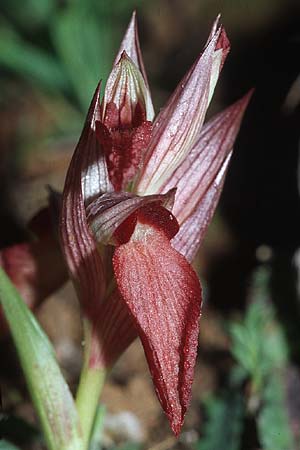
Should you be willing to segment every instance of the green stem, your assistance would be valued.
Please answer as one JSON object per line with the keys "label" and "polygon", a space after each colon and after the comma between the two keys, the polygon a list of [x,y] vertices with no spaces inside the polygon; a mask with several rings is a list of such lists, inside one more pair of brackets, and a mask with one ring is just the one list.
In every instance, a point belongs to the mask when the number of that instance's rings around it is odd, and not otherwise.
{"label": "green stem", "polygon": [[84,325],[85,343],[84,352],[84,362],[76,397],[76,404],[81,424],[83,439],[83,445],[82,450],[88,450],[92,430],[99,401],[100,396],[103,388],[105,379],[107,372],[106,368],[97,368],[89,367],[90,356],[91,352],[91,327],[89,323],[85,322]]}

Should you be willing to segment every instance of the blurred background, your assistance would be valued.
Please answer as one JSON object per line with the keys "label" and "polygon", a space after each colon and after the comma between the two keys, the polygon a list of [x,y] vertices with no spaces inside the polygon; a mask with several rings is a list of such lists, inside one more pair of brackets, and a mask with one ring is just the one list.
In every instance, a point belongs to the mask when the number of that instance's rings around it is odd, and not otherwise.
{"label": "blurred background", "polygon": [[[27,240],[26,224],[39,209],[47,204],[47,185],[62,191],[66,170],[81,130],[90,99],[100,78],[105,81],[133,9],[137,9],[141,44],[156,111],[161,107],[205,44],[213,21],[220,12],[232,46],[216,90],[208,117],[232,103],[254,86],[255,92],[246,114],[237,142],[219,208],[195,264],[206,290],[192,403],[180,439],[175,440],[159,407],[139,341],[134,343],[118,362],[104,391],[103,400],[107,410],[103,437],[103,449],[150,450],[298,450],[300,446],[300,313],[299,305],[300,273],[299,143],[300,131],[300,0],[114,0],[25,0],[2,0],[0,6],[0,248]],[[0,432],[5,439],[26,450],[42,449],[36,421],[10,339],[6,336],[0,341],[2,405]],[[54,344],[59,359],[71,387],[76,387],[81,363],[81,327],[76,298],[71,285],[67,284],[43,303],[37,310],[38,317]],[[16,448],[3,443],[2,449]]]}

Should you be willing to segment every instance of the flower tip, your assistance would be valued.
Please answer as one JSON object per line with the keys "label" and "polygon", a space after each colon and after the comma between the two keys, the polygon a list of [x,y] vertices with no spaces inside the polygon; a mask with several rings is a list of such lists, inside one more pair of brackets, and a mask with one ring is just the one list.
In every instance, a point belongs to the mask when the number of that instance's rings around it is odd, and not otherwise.
{"label": "flower tip", "polygon": [[230,50],[230,42],[228,38],[227,34],[223,25],[220,25],[217,29],[213,35],[214,36],[216,36],[215,52],[220,54],[221,56],[220,64],[219,69],[219,73],[222,69],[224,64]]}
{"label": "flower tip", "polygon": [[116,66],[123,63],[123,62],[127,63],[125,62],[131,62],[129,63],[134,64],[130,57],[126,51],[127,50],[122,50],[121,55],[120,53],[120,57],[119,59],[115,65]]}
{"label": "flower tip", "polygon": [[137,14],[136,10],[133,10],[131,18],[129,25],[129,28],[132,23],[132,26],[136,26],[137,19],[136,18]]}
{"label": "flower tip", "polygon": [[117,55],[115,59],[114,64],[115,65],[117,64],[124,49],[135,61],[137,64],[138,57],[138,53],[140,52],[138,40],[137,27],[136,12],[134,11],[132,15],[126,31],[122,41]]}
{"label": "flower tip", "polygon": [[245,95],[242,99],[246,99],[244,100],[248,103],[247,104],[246,106],[247,106],[253,95],[255,91],[255,88],[254,87],[250,89]]}
{"label": "flower tip", "polygon": [[223,25],[221,25],[220,30],[219,36],[216,45],[216,50],[221,49],[222,49],[223,53],[226,53],[226,57],[230,49],[230,42],[227,35],[226,31]]}
{"label": "flower tip", "polygon": [[176,438],[178,438],[181,432],[182,427],[183,423],[183,418],[180,418],[179,421],[171,420],[170,421],[171,428]]}
{"label": "flower tip", "polygon": [[231,106],[234,107],[241,120],[249,103],[251,99],[253,94],[254,94],[255,88],[252,88],[241,98],[234,104]]}
{"label": "flower tip", "polygon": [[230,42],[224,27],[220,22],[221,14],[218,14],[213,24],[206,46],[207,47],[212,40],[215,40],[215,51],[220,50],[222,51],[221,56],[222,54],[220,66],[219,70],[221,70],[225,61],[226,58],[230,50]]}
{"label": "flower tip", "polygon": [[219,13],[213,23],[208,40],[206,46],[208,43],[216,33],[219,28],[220,24],[220,22],[221,14]]}

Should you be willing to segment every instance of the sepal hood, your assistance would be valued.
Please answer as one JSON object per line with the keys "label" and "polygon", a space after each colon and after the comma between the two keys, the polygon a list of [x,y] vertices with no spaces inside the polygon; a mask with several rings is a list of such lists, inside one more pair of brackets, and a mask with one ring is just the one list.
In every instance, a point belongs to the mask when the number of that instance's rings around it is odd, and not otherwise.
{"label": "sepal hood", "polygon": [[138,193],[149,194],[160,191],[162,186],[184,159],[194,145],[199,136],[208,106],[225,57],[228,52],[229,46],[224,29],[220,26],[216,28],[203,52],[179,84],[166,105],[158,115],[154,123],[152,138],[145,157],[144,163],[136,183],[136,189]]}

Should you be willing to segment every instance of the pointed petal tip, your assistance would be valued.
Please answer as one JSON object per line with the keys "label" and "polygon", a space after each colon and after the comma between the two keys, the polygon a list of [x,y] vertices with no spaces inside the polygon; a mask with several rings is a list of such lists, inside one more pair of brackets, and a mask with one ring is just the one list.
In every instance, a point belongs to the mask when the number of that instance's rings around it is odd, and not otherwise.
{"label": "pointed petal tip", "polygon": [[220,28],[220,32],[216,45],[216,50],[221,49],[223,50],[223,53],[225,53],[227,57],[227,55],[230,50],[230,42],[225,29],[223,25]]}
{"label": "pointed petal tip", "polygon": [[100,97],[102,80],[100,80],[97,85],[87,114],[85,127],[82,133],[83,137],[85,133],[89,132],[89,129],[91,126],[94,127],[97,114],[96,113],[97,108],[99,113],[100,109]]}
{"label": "pointed petal tip", "polygon": [[220,25],[220,22],[221,14],[219,13],[213,23],[208,40],[206,45],[207,45],[209,41],[210,41],[217,31]]}
{"label": "pointed petal tip", "polygon": [[254,94],[255,90],[254,86],[253,88],[252,88],[241,98],[242,99],[240,100],[245,102],[245,103],[246,108],[251,99]]}
{"label": "pointed petal tip", "polygon": [[230,48],[230,43],[226,33],[225,28],[221,22],[221,14],[219,13],[213,23],[209,37],[206,46],[207,46],[212,39],[217,35],[217,49],[222,47],[224,51],[225,48]]}
{"label": "pointed petal tip", "polygon": [[137,14],[136,10],[133,10],[131,17],[131,19],[129,25],[130,26],[131,24],[136,25],[137,19]]}
{"label": "pointed petal tip", "polygon": [[141,72],[145,81],[146,86],[149,88],[149,86],[141,52],[139,40],[137,22],[136,15],[136,11],[133,11],[130,21],[125,33],[119,49],[115,58],[113,66],[117,64],[120,58],[122,51],[125,49],[128,55]]}
{"label": "pointed petal tip", "polygon": [[116,59],[114,65],[114,67],[118,66],[120,63],[128,61],[134,64],[132,60],[129,56],[126,50],[124,49],[123,49],[119,56],[119,59]]}
{"label": "pointed petal tip", "polygon": [[170,422],[171,428],[176,438],[179,438],[179,436],[181,432],[183,424],[183,420],[184,420],[183,418],[179,420],[181,421],[172,422],[171,418],[170,420],[169,418]]}
{"label": "pointed petal tip", "polygon": [[253,88],[252,88],[242,97],[230,106],[229,106],[228,110],[233,109],[236,113],[236,119],[240,121],[241,121],[250,101],[254,93],[255,89]]}

